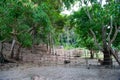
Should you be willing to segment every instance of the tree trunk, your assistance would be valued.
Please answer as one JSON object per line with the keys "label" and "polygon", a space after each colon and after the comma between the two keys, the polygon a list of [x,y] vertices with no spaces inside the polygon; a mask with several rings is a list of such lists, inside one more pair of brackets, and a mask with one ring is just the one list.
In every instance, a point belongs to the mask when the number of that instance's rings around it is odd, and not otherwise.
{"label": "tree trunk", "polygon": [[13,60],[14,56],[14,46],[11,52],[10,58],[12,58]]}
{"label": "tree trunk", "polygon": [[37,33],[36,28],[37,24],[36,23],[33,27],[33,31],[32,36],[33,34],[32,40],[33,44],[32,42],[32,53],[34,54],[38,53],[36,51],[35,44],[36,46],[36,37]]}
{"label": "tree trunk", "polygon": [[112,63],[112,56],[111,51],[105,50],[103,52],[104,56],[103,65],[112,65],[113,61]]}
{"label": "tree trunk", "polygon": [[15,43],[15,39],[13,39],[11,48],[10,53],[10,58],[14,58],[14,49]]}
{"label": "tree trunk", "polygon": [[49,53],[50,55],[52,51],[52,36],[50,32],[49,37],[49,44],[50,48]]}
{"label": "tree trunk", "polygon": [[4,63],[5,61],[5,59],[3,55],[3,43],[0,44],[1,45],[0,48],[0,63]]}
{"label": "tree trunk", "polygon": [[108,45],[106,39],[107,41],[107,34],[106,36],[107,31],[106,33],[107,28],[108,27],[104,26],[102,28],[102,35],[103,49],[104,58],[103,61],[103,65],[112,65],[112,57],[111,52],[110,45]]}
{"label": "tree trunk", "polygon": [[20,55],[21,45],[20,45],[17,50],[15,59],[18,60],[20,60]]}
{"label": "tree trunk", "polygon": [[90,59],[94,59],[94,54],[92,48],[90,51]]}

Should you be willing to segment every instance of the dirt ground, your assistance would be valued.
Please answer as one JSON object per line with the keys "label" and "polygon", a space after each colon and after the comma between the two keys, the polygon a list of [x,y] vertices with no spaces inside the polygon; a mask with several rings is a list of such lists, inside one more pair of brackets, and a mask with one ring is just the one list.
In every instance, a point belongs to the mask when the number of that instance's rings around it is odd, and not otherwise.
{"label": "dirt ground", "polygon": [[[98,59],[86,59],[79,57],[73,57],[76,56],[72,54],[74,51],[74,54],[79,55],[80,55],[83,53],[80,49],[80,52],[78,48],[78,51],[77,49],[69,51],[67,50],[59,49],[54,52],[54,54],[48,54],[48,52],[46,52],[46,48],[43,48],[43,45],[41,49],[41,47],[37,47],[36,50],[36,54],[32,54],[32,53],[31,49],[22,49],[22,56],[24,56],[22,59],[22,61],[17,63],[12,63],[1,65],[0,66],[0,80],[120,80],[120,68],[115,62],[115,66],[107,68],[109,67],[107,66],[100,66],[97,60]],[[8,47],[6,49],[6,53],[10,52],[9,51],[9,47],[10,47],[7,43]],[[70,63],[64,64],[65,59],[70,61]],[[79,53],[81,54],[78,54]]]}
{"label": "dirt ground", "polygon": [[51,66],[40,66],[28,64],[26,64],[26,65],[12,68],[8,70],[0,71],[0,80],[120,80],[120,69],[113,69],[115,68],[110,69],[106,69],[101,67],[102,68],[95,67],[97,68],[93,67],[95,68],[90,67],[89,69],[84,66],[85,67],[77,66],[68,66],[68,63],[67,65]]}

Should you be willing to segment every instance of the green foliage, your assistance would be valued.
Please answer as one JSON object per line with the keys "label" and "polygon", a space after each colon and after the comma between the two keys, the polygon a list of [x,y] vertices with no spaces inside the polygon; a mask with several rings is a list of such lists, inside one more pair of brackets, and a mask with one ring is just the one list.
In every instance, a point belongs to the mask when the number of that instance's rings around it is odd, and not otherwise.
{"label": "green foliage", "polygon": [[19,34],[17,38],[19,42],[20,42],[23,47],[28,47],[32,46],[32,38],[30,34],[28,33],[22,33],[20,34]]}
{"label": "green foliage", "polygon": [[[119,15],[120,17],[120,12],[119,3],[115,3],[114,0],[113,1],[109,1],[109,3],[104,5],[105,6],[103,6],[97,2],[91,2],[92,4],[92,6],[81,6],[80,10],[79,10],[75,12],[74,13],[74,14],[70,16],[71,20],[71,22],[70,20],[71,25],[75,26],[76,28],[75,32],[78,34],[79,34],[79,39],[80,37],[79,41],[80,39],[79,44],[81,44],[83,46],[87,47],[89,50],[90,46],[91,48],[95,48],[94,46],[96,45],[93,45],[94,41],[90,31],[91,28],[93,30],[97,38],[97,40],[102,47],[101,43],[102,41],[102,31],[101,31],[103,26],[111,26],[111,22],[109,21],[112,19],[110,19],[112,15],[113,25],[112,23],[113,28],[113,32],[111,36],[111,38],[113,37],[114,33],[115,26],[119,27],[120,26],[119,22],[120,24]],[[113,44],[113,46],[116,46],[116,48],[118,44],[119,46],[119,38],[120,38],[118,35],[117,38]],[[109,31],[110,33],[110,28],[107,28],[107,32],[106,35],[108,36]],[[106,41],[107,43],[107,40]]]}
{"label": "green foliage", "polygon": [[2,41],[2,40],[11,38],[10,34],[11,30],[11,28],[5,25],[1,25],[3,26],[0,26],[0,41]]}
{"label": "green foliage", "polygon": [[[60,8],[61,5],[56,5],[60,2],[58,1],[54,1],[54,2],[50,0],[40,0],[42,1],[36,0],[14,0],[1,0],[0,3],[0,17],[1,39],[9,36],[10,37],[12,38],[16,36],[17,39],[20,43],[21,44],[25,46],[26,44],[26,46],[31,43],[31,38],[29,42],[25,37],[27,37],[27,35],[29,39],[31,35],[32,38],[34,36],[31,33],[32,28],[35,27],[36,35],[36,39],[40,40],[41,38],[44,41],[46,41],[49,33],[54,33],[54,30],[52,25],[55,24],[63,27],[64,22],[61,20],[64,20],[63,16],[61,19],[59,12],[61,12],[57,9]],[[12,35],[12,33],[14,29],[16,35]],[[43,37],[39,36],[42,34]],[[4,28],[5,30],[7,32],[4,32]],[[53,31],[51,30],[52,28],[53,30]],[[7,27],[2,27],[5,26]],[[59,27],[54,27],[57,28]],[[7,31],[8,29],[9,31]],[[28,41],[28,43],[26,42]],[[10,27],[10,30],[9,29]],[[23,39],[20,39],[21,38]],[[23,41],[25,42],[22,42]]]}
{"label": "green foliage", "polygon": [[72,4],[74,4],[75,1],[78,1],[76,0],[63,0],[64,4],[67,8],[68,10],[70,8]]}
{"label": "green foliage", "polygon": [[28,25],[24,24],[19,24],[21,25],[17,26],[17,29],[16,29],[18,33],[20,32],[24,33],[22,32],[27,32],[28,31],[30,27]]}

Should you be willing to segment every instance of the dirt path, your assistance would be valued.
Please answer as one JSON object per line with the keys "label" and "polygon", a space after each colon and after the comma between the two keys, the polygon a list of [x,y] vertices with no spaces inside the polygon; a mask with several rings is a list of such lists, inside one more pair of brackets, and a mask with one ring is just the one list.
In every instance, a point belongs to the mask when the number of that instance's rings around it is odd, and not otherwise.
{"label": "dirt path", "polygon": [[13,68],[6,71],[0,71],[0,80],[33,80],[34,77],[37,80],[120,80],[120,70],[118,69],[96,69],[98,68],[94,69],[87,69],[84,67],[76,67],[72,66],[74,67],[62,66],[44,66],[38,67],[40,66],[35,66],[25,65],[25,66]]}

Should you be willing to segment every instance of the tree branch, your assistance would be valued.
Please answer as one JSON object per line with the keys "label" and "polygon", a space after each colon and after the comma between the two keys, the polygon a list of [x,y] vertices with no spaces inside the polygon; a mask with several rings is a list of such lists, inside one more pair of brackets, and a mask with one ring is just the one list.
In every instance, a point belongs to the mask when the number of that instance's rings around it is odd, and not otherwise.
{"label": "tree branch", "polygon": [[[92,20],[91,16],[88,10],[88,4],[85,5],[87,6],[86,11],[84,8],[85,12],[90,20],[91,22]],[[88,3],[90,2],[89,0]],[[85,3],[84,2],[84,4],[85,4]],[[92,5],[92,4],[91,3],[91,5]]]}
{"label": "tree branch", "polygon": [[95,45],[97,45],[99,49],[99,50],[103,51],[103,48],[99,45],[97,41],[96,36],[92,29],[90,29],[91,34],[92,33],[95,43]]}
{"label": "tree branch", "polygon": [[105,49],[106,48],[107,50],[107,46],[106,35],[106,27],[104,25],[102,28],[102,36],[103,48]]}
{"label": "tree branch", "polygon": [[112,50],[114,49],[110,47],[110,49],[112,53],[113,56],[120,66],[120,61],[115,51],[116,50]]}
{"label": "tree branch", "polygon": [[120,28],[119,26],[118,29],[116,25],[115,28],[115,32],[113,37],[110,42],[111,45],[116,38],[118,33],[118,32]]}
{"label": "tree branch", "polygon": [[113,26],[112,17],[111,15],[111,19],[110,23],[111,21],[110,31],[107,38],[108,39],[108,43],[110,43],[110,37],[112,33],[113,29],[113,28],[112,24]]}

